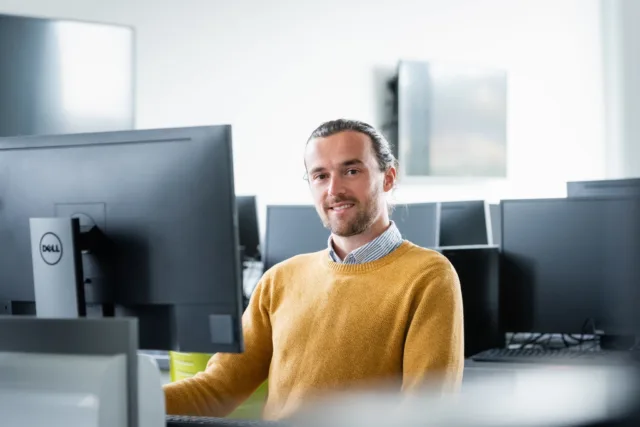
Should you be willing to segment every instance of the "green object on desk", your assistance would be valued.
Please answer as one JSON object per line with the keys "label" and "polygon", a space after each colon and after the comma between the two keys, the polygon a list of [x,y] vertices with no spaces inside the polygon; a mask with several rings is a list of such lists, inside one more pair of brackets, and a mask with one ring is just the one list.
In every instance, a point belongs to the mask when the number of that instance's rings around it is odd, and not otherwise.
{"label": "green object on desk", "polygon": [[[169,351],[169,356],[170,378],[172,382],[191,377],[197,373],[205,370],[208,362],[212,355],[199,353],[186,353]],[[268,386],[268,381],[264,381],[252,395],[227,417],[231,419],[241,419],[260,420],[262,416],[262,411],[267,398]]]}
{"label": "green object on desk", "polygon": [[226,418],[241,419],[260,420],[262,416],[262,412],[267,398],[268,388],[268,381],[263,382],[255,392],[233,412]]}
{"label": "green object on desk", "polygon": [[208,362],[212,355],[211,354],[195,353],[186,353],[170,351],[169,354],[170,379],[172,382],[177,381],[194,376],[197,373],[205,370]]}

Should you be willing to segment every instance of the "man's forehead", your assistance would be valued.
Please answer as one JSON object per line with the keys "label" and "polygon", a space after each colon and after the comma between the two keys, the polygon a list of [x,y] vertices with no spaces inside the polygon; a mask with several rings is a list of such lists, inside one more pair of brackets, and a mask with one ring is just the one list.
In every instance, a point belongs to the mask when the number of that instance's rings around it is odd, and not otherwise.
{"label": "man's forehead", "polygon": [[305,161],[308,167],[312,166],[308,163],[323,163],[327,162],[340,164],[348,161],[357,160],[366,164],[372,155],[371,144],[370,140],[367,135],[355,132],[341,132],[327,137],[312,138],[308,143],[305,152]]}

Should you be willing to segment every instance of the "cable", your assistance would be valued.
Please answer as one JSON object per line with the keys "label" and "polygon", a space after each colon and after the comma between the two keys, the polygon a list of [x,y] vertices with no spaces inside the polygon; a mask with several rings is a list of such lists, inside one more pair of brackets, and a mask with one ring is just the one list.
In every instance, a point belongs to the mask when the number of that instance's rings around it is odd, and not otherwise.
{"label": "cable", "polygon": [[532,332],[530,335],[533,335],[533,337],[529,336],[528,340],[520,345],[521,350],[522,349],[529,347],[528,346],[537,344],[539,340],[543,339],[546,335],[541,333],[536,333],[535,336]]}
{"label": "cable", "polygon": [[[564,344],[566,348],[581,347],[584,341],[582,338],[576,338],[571,335],[571,334],[562,334],[562,339]],[[573,343],[569,342],[568,342],[568,338],[577,341]]]}
{"label": "cable", "polygon": [[511,334],[506,344],[506,348],[509,348],[517,335],[519,334],[517,333],[511,333]]}
{"label": "cable", "polygon": [[553,334],[549,334],[548,338],[546,342],[546,346],[545,346],[548,350],[551,346],[551,342],[553,337]]}

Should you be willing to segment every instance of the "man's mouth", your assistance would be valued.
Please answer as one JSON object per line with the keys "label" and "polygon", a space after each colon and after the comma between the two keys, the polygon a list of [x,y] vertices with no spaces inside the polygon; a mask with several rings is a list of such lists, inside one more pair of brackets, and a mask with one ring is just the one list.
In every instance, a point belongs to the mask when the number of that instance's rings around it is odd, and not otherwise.
{"label": "man's mouth", "polygon": [[342,203],[330,207],[330,209],[338,212],[343,211],[350,208],[354,206],[354,204],[352,203]]}

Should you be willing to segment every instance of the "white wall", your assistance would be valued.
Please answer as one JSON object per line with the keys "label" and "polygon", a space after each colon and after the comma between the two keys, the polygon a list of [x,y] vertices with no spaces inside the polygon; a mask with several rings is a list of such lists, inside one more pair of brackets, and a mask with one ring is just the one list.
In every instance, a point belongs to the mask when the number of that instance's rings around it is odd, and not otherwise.
{"label": "white wall", "polygon": [[640,111],[640,58],[637,53],[640,49],[640,26],[636,25],[640,17],[640,3],[636,0],[602,0],[602,27],[603,47],[606,115],[605,126],[607,138],[607,177],[615,178],[640,177],[640,122],[638,118]]}
{"label": "white wall", "polygon": [[226,123],[234,124],[238,193],[258,193],[264,202],[308,202],[302,160],[304,141],[313,128],[323,120],[346,116],[378,123],[379,75],[394,67],[399,58],[461,61],[505,67],[509,72],[509,181],[455,184],[435,179],[421,186],[399,187],[398,200],[548,196],[564,196],[565,180],[604,177],[605,155],[599,0],[377,0],[370,2],[351,0],[298,1],[282,0],[183,0],[179,1],[159,0],[2,0],[0,12],[93,20],[133,25],[138,31],[137,121],[140,128]]}

